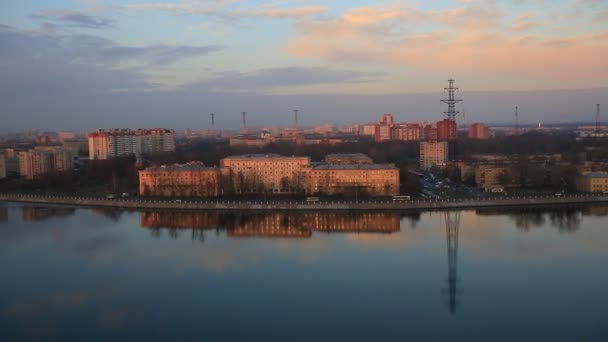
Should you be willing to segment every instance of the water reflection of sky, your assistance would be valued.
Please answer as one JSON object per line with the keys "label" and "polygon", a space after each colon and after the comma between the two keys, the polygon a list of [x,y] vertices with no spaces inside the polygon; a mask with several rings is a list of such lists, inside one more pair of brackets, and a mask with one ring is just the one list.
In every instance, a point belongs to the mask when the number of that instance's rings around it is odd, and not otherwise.
{"label": "water reflection of sky", "polygon": [[0,335],[9,339],[112,340],[134,337],[150,340],[184,339],[209,340],[317,340],[321,339],[376,340],[380,339],[553,340],[600,340],[608,334],[606,320],[608,297],[604,294],[607,286],[608,236],[606,207],[558,208],[543,210],[461,211],[458,230],[456,311],[449,313],[448,253],[446,237],[446,215],[440,212],[400,215],[394,214],[300,215],[281,213],[231,216],[202,213],[148,213],[56,207],[34,207],[0,203],[0,327]]}

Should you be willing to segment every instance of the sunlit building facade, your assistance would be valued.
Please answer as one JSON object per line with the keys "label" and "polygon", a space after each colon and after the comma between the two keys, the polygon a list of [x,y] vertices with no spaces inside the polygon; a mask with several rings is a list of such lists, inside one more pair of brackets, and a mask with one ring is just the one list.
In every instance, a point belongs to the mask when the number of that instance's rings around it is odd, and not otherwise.
{"label": "sunlit building facade", "polygon": [[420,142],[420,168],[426,170],[430,169],[434,166],[439,167],[443,167],[447,164],[448,158],[448,143],[444,141],[437,141],[433,142],[430,141],[426,142]]}
{"label": "sunlit building facade", "polygon": [[88,135],[89,157],[92,160],[105,160],[120,157],[152,153],[171,152],[175,151],[175,135],[173,131],[168,129],[159,128],[155,129],[136,129],[138,130],[125,129],[99,130]]}
{"label": "sunlit building facade", "polygon": [[152,167],[146,169],[139,172],[139,195],[148,196],[195,197],[215,197],[220,195],[220,169],[213,167],[206,167],[203,163],[197,162],[187,163],[187,164]]}

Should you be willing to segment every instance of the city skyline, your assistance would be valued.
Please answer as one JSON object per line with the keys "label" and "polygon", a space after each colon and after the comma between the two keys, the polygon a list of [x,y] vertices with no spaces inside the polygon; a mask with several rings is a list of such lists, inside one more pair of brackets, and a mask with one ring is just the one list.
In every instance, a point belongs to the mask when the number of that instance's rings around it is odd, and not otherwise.
{"label": "city skyline", "polygon": [[145,120],[151,127],[206,128],[210,112],[217,113],[217,128],[237,128],[241,111],[248,111],[251,123],[289,125],[293,108],[301,108],[302,124],[367,122],[383,113],[393,113],[400,122],[441,117],[440,97],[447,78],[455,78],[471,121],[509,122],[514,106],[521,106],[521,123],[546,122],[591,121],[595,104],[608,97],[608,63],[604,57],[608,52],[608,3],[591,0],[575,0],[545,1],[412,1],[378,4],[361,1],[165,1],[79,1],[64,0],[49,2],[33,1],[10,1],[3,4],[0,16],[0,61],[3,115],[7,122],[2,132],[45,127],[55,130],[90,130],[99,127],[132,127]]}

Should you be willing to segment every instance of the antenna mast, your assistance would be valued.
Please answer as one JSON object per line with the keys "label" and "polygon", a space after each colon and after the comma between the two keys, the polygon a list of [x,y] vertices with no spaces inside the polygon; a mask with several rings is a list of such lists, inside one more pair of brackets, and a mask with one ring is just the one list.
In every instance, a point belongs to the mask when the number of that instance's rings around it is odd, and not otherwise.
{"label": "antenna mast", "polygon": [[596,113],[595,117],[596,121],[595,126],[595,133],[599,136],[601,130],[600,123],[600,104],[597,104],[596,107]]}
{"label": "antenna mast", "polygon": [[298,114],[299,110],[298,109],[294,109],[293,112],[294,112],[295,126],[297,130],[298,127]]}
{"label": "antenna mast", "polygon": [[214,118],[215,114],[213,113],[210,114],[211,118],[211,127],[214,132],[215,130],[215,123]]}
{"label": "antenna mast", "polygon": [[243,133],[246,133],[247,132],[246,121],[246,112],[242,112],[242,127]]}
{"label": "antenna mast", "polygon": [[515,109],[515,123],[516,133],[519,133],[519,129],[518,114],[518,106],[516,106]]}

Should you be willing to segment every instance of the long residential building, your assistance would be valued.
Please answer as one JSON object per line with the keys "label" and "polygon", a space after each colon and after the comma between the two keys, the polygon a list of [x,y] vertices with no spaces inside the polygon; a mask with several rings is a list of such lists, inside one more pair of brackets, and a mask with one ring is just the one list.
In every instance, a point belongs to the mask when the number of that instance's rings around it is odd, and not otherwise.
{"label": "long residential building", "polygon": [[150,153],[171,152],[175,151],[175,136],[174,131],[168,129],[158,128],[156,129],[136,129],[138,130],[125,129],[99,130],[88,135],[89,145],[89,158],[92,160],[103,160],[112,158]]}
{"label": "long residential building", "polygon": [[243,193],[294,193],[299,192],[301,188],[302,173],[310,166],[310,157],[287,157],[276,154],[249,154],[228,157],[223,159],[220,164],[223,176],[227,179],[227,186],[234,192],[238,194]]}
{"label": "long residential building", "polygon": [[139,190],[140,194],[148,196],[211,197],[217,197],[220,193],[220,169],[213,167],[207,167],[202,163],[198,162],[186,163],[188,164],[166,166],[152,167],[146,169],[139,172]]}
{"label": "long residential building", "polygon": [[[336,195],[340,194],[351,195],[389,196],[399,194],[399,170],[392,164],[373,164],[367,156],[360,154],[348,154],[328,155],[325,161],[312,163],[308,157],[295,156],[289,157],[273,154],[248,154],[228,157],[222,160],[220,169],[206,168],[200,163],[149,168],[140,172],[140,194],[155,196],[216,196],[221,193],[230,194],[292,194],[299,193]],[[199,176],[194,177],[182,172],[191,168],[196,165]],[[202,172],[207,172],[207,176],[202,176]],[[214,191],[202,191],[208,188]]]}

